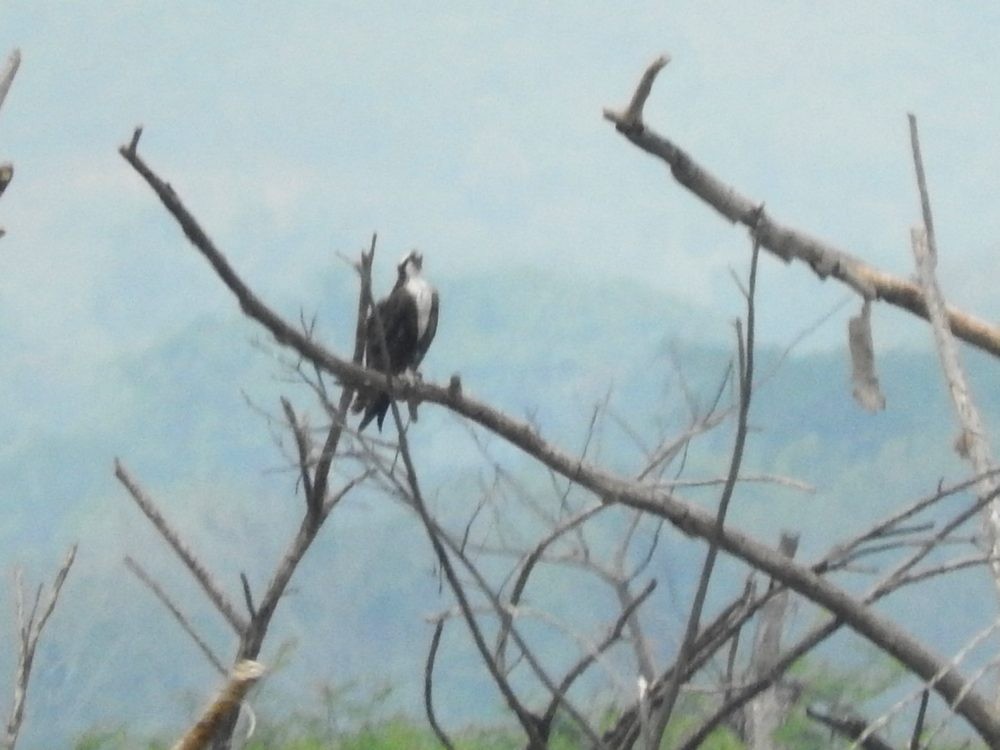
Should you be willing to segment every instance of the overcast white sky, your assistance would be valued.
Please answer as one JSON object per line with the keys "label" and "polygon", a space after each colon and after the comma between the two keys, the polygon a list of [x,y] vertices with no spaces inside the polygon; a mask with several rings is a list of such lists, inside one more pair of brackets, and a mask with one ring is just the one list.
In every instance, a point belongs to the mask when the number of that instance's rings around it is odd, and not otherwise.
{"label": "overcast white sky", "polygon": [[[420,246],[439,285],[458,295],[463,272],[531,266],[587,277],[627,276],[700,306],[737,310],[727,266],[745,267],[746,239],[673,183],[663,166],[630,146],[601,117],[601,106],[625,102],[645,64],[662,51],[674,56],[647,106],[647,121],[782,219],[830,240],[891,271],[909,274],[908,227],[918,216],[904,115],[919,115],[942,255],[941,270],[948,296],[989,319],[1000,317],[1000,302],[987,279],[1000,278],[1000,182],[999,5],[992,3],[705,1],[549,3],[117,2],[82,3],[0,1],[0,55],[19,46],[23,65],[0,117],[0,158],[14,161],[17,174],[0,207],[0,344],[19,369],[65,379],[95,371],[123,347],[144,346],[205,314],[232,314],[232,304],[116,150],[139,122],[147,127],[141,149],[151,164],[172,182],[239,269],[271,299],[313,301],[317,275],[335,263],[334,251],[356,251],[378,229],[387,258]],[[763,270],[762,336],[782,341],[845,294],[804,270],[768,261]],[[881,310],[875,317],[878,345],[923,344],[927,332]],[[844,338],[840,324],[816,336],[813,346],[830,346]]]}

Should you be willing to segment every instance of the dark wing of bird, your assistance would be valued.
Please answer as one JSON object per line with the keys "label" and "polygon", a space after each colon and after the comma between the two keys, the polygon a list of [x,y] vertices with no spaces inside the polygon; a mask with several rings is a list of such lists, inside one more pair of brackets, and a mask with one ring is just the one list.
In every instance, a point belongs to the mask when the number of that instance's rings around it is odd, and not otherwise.
{"label": "dark wing of bird", "polygon": [[[365,356],[366,366],[393,375],[400,373],[413,363],[417,345],[417,327],[415,311],[406,307],[414,305],[412,299],[402,288],[397,288],[386,298],[380,301],[370,315],[367,322]],[[378,390],[360,389],[353,410],[366,412],[359,426],[359,432],[376,417],[380,431],[389,406],[390,400],[388,394]]]}
{"label": "dark wing of bird", "polygon": [[[412,362],[417,344],[416,317],[407,307],[413,304],[409,295],[402,289],[398,289],[377,304],[375,309],[369,317],[367,328],[366,363],[368,367],[393,374],[398,374]],[[389,366],[386,366],[385,352],[389,354]],[[381,332],[376,321],[376,313],[381,324]],[[381,336],[384,332],[384,349]]]}

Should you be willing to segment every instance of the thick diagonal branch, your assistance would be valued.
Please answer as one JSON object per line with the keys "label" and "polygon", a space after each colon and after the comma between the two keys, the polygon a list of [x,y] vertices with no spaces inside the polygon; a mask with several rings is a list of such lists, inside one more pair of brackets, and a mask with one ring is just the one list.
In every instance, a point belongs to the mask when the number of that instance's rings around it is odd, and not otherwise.
{"label": "thick diagonal branch", "polygon": [[[667,138],[655,132],[631,114],[642,110],[643,100],[637,103],[635,97],[625,112],[606,109],[604,115],[634,145],[666,162],[678,182],[730,221],[754,229],[761,246],[787,262],[796,259],[809,265],[820,278],[832,277],[851,287],[866,299],[879,299],[925,319],[928,315],[921,288],[912,281],[890,275],[872,266],[855,256],[806,233],[782,224],[760,209],[761,202],[747,197],[696,162],[692,156]],[[1000,328],[954,308],[948,308],[947,313],[951,329],[955,336],[995,356],[1000,356]],[[637,91],[648,93],[652,77],[663,67],[659,57],[646,72]]]}

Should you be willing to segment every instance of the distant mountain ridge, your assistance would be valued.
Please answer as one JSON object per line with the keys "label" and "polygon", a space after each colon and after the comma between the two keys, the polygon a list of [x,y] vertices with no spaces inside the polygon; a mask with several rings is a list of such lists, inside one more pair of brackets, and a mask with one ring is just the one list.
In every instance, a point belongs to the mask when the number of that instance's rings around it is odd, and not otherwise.
{"label": "distant mountain ridge", "polygon": [[[171,730],[200,702],[216,677],[193,646],[119,562],[124,553],[136,554],[169,587],[225,658],[233,645],[228,632],[111,477],[111,459],[120,455],[238,600],[240,570],[260,588],[295,528],[302,501],[262,418],[245,400],[274,411],[280,392],[306,403],[303,391],[281,381],[265,333],[235,317],[201,321],[139,356],[117,361],[66,428],[17,437],[0,450],[3,508],[0,537],[10,560],[24,561],[33,581],[50,574],[69,540],[80,540],[80,560],[41,646],[22,744],[25,748],[55,746],[92,725],[124,723],[143,731]],[[608,397],[615,412],[651,441],[658,432],[682,429],[687,411],[674,356],[692,396],[707,405],[730,359],[727,322],[630,282],[577,279],[534,271],[459,279],[442,286],[442,326],[424,367],[427,378],[442,381],[458,371],[466,390],[516,416],[534,418],[545,436],[577,451],[595,403]],[[814,496],[765,485],[740,488],[731,520],[770,542],[784,527],[801,529],[805,558],[823,549],[833,538],[934,487],[939,476],[957,478],[965,473],[949,449],[955,429],[936,361],[930,354],[876,353],[889,406],[883,414],[865,414],[851,401],[847,352],[790,356],[755,395],[746,471],[792,475],[818,486]],[[450,606],[449,596],[441,596],[426,542],[410,515],[377,492],[356,495],[335,512],[315,549],[311,550],[277,619],[265,661],[283,644],[291,649],[287,664],[267,684],[264,695],[309,697],[322,680],[377,682],[369,665],[376,659],[398,685],[399,707],[419,711],[419,681],[428,634],[424,616]],[[451,415],[426,405],[414,430],[421,473],[437,503],[459,507],[477,485],[478,456]],[[501,706],[473,658],[454,661],[451,684],[442,683],[441,711],[456,720]],[[355,306],[351,278],[325,281],[328,292],[318,314],[320,334],[345,352]],[[1000,365],[974,354],[970,358],[976,391],[992,425],[1000,414]],[[690,475],[720,474],[732,435],[725,427],[698,444],[690,456]],[[613,469],[629,473],[638,465],[634,447],[617,434],[597,454]],[[912,625],[944,651],[961,635],[929,618]],[[959,602],[974,623],[987,603],[973,586]],[[516,473],[535,471],[522,456],[500,449]],[[780,353],[761,349],[758,373],[768,372]],[[11,674],[13,653],[0,653],[0,673]],[[8,410],[17,408],[15,391],[0,392]],[[712,502],[712,492],[691,493],[695,499]]]}

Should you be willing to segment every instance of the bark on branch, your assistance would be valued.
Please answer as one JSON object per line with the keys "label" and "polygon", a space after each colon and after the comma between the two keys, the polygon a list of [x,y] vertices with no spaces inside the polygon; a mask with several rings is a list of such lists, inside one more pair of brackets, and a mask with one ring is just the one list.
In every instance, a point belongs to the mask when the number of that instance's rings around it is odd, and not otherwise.
{"label": "bark on branch", "polygon": [[239,706],[250,689],[264,675],[264,667],[255,661],[245,660],[237,664],[227,682],[196,724],[173,746],[172,750],[203,750],[207,748],[221,725]]}
{"label": "bark on branch", "polygon": [[[696,162],[692,156],[667,138],[651,130],[641,119],[642,108],[656,75],[663,66],[662,58],[658,58],[646,71],[628,108],[623,112],[605,108],[604,115],[634,145],[666,162],[677,181],[731,222],[743,224],[754,232],[763,247],[786,262],[796,259],[809,265],[821,279],[832,277],[849,286],[866,299],[879,299],[925,319],[928,313],[921,288],[912,281],[893,276],[866,263],[858,257],[794,228],[784,225],[765,212],[760,201],[752,200]],[[954,308],[947,308],[947,314],[951,329],[955,336],[995,356],[1000,357],[1000,328]]]}

